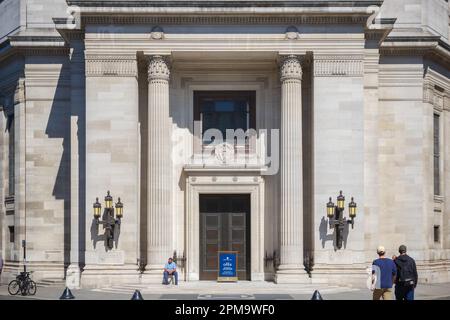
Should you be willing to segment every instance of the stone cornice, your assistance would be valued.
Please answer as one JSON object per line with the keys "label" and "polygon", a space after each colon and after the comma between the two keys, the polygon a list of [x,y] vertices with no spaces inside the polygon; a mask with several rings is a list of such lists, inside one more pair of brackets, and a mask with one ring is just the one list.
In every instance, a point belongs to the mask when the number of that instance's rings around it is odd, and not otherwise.
{"label": "stone cornice", "polygon": [[314,77],[357,77],[363,75],[364,65],[364,56],[360,55],[353,56],[314,56]]}
{"label": "stone cornice", "polygon": [[136,56],[108,56],[86,55],[85,59],[86,63],[86,77],[137,77],[138,72],[137,69],[137,61]]}
{"label": "stone cornice", "polygon": [[195,0],[191,1],[181,0],[169,0],[163,1],[159,0],[131,0],[125,1],[113,0],[67,0],[68,5],[72,5],[82,7],[168,7],[187,7],[210,8],[221,7],[225,8],[230,7],[312,7],[356,7],[381,6],[384,0],[360,0],[348,1],[326,0],[305,0],[301,1],[295,0],[231,0],[227,1],[221,0]]}
{"label": "stone cornice", "polygon": [[432,36],[426,36],[422,37],[389,37],[383,42],[380,48],[380,54],[388,56],[421,56],[435,61],[450,70],[450,46],[446,43],[440,40],[440,37]]}
{"label": "stone cornice", "polygon": [[[383,1],[364,0],[360,1],[332,1],[328,0],[306,1],[276,1],[272,0],[228,1],[206,0],[202,1],[95,1],[69,0],[67,4],[78,7],[76,19],[81,16],[81,29],[87,24],[151,24],[155,25],[174,24],[289,24],[365,24],[373,11],[372,6],[380,7]],[[65,22],[61,19],[57,19],[60,25]]]}
{"label": "stone cornice", "polygon": [[179,25],[183,24],[194,25],[210,25],[214,24],[219,25],[234,24],[281,24],[285,25],[306,24],[365,24],[367,20],[367,15],[332,15],[331,16],[317,15],[287,16],[197,16],[142,16],[130,15],[108,16],[109,15],[82,16],[82,25],[93,24],[146,24],[157,25],[172,24]]}
{"label": "stone cornice", "polygon": [[33,55],[68,55],[70,50],[63,38],[59,36],[44,36],[40,35],[34,36],[28,35],[26,36],[10,36],[6,42],[2,43],[0,50],[0,62],[12,56],[22,55],[26,56]]}

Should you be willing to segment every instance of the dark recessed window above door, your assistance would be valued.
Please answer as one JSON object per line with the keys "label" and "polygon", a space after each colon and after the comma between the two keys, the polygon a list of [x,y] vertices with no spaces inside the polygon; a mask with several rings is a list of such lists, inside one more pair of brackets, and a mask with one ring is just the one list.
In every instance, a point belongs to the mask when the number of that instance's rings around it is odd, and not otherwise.
{"label": "dark recessed window above door", "polygon": [[246,131],[249,129],[255,129],[255,105],[256,95],[255,91],[194,91],[194,121],[199,121],[200,123],[203,140],[203,144],[207,145],[215,142],[215,138],[211,137],[205,136],[205,132],[209,129],[216,129],[221,132],[223,141],[226,139],[226,130],[231,129],[235,130],[240,129]]}

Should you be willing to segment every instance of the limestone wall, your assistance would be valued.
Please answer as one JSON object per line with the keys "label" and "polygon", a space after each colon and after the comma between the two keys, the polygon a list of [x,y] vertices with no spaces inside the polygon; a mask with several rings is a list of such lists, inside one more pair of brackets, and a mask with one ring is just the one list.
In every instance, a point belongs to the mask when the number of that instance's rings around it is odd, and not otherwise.
{"label": "limestone wall", "polygon": [[[85,196],[85,210],[86,214],[84,234],[85,240],[85,261],[86,265],[84,273],[86,279],[90,276],[105,277],[105,282],[112,279],[105,274],[105,270],[120,270],[116,272],[130,272],[137,276],[138,238],[139,233],[138,224],[138,208],[139,190],[138,183],[139,145],[138,134],[139,130],[138,121],[139,104],[136,55],[107,56],[103,55],[90,54],[89,49],[93,43],[90,39],[85,41],[86,49],[86,126],[85,135],[86,147]],[[104,197],[109,189],[116,203],[119,196],[124,205],[124,216],[121,222],[120,229],[116,228],[114,247],[111,251],[105,246],[104,227],[96,224],[93,218],[92,206],[97,196],[104,209]],[[129,264],[129,270],[123,266]],[[88,35],[92,39],[96,35]]]}
{"label": "limestone wall", "polygon": [[26,60],[25,72],[26,94],[26,101],[24,113],[24,121],[26,128],[25,154],[26,167],[21,169],[21,173],[25,178],[25,197],[20,200],[26,202],[24,228],[26,228],[27,252],[27,259],[31,265],[35,265],[36,277],[40,277],[39,270],[46,269],[46,276],[54,275],[62,278],[64,273],[63,264],[68,262],[70,210],[70,76],[67,56],[28,56]]}
{"label": "limestone wall", "polygon": [[404,244],[408,246],[410,254],[418,260],[427,259],[428,237],[431,231],[426,227],[427,215],[432,209],[432,191],[432,175],[429,171],[429,156],[433,153],[429,141],[431,128],[429,124],[432,117],[432,110],[426,110],[423,101],[423,60],[419,57],[382,57],[380,64],[379,115],[378,129],[379,133],[378,145],[379,177],[379,243],[386,247],[388,255],[396,254],[399,245]]}
{"label": "limestone wall", "polygon": [[67,2],[64,0],[27,0],[26,3],[26,20],[27,28],[54,28],[54,24],[52,18],[60,18],[67,17],[70,15],[66,12],[67,6]]}
{"label": "limestone wall", "polygon": [[418,34],[422,32],[427,32],[434,35],[439,35],[448,40],[449,36],[448,32],[449,14],[449,9],[448,2],[441,0],[385,0],[381,8],[379,18],[397,18],[394,29],[391,35],[409,35]]}

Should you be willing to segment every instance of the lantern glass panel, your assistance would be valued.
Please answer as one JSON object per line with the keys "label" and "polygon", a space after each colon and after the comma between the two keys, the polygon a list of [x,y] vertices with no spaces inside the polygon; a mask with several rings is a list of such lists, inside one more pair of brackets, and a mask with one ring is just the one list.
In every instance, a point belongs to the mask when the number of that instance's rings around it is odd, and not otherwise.
{"label": "lantern glass panel", "polygon": [[334,216],[334,208],[335,210],[334,206],[332,207],[327,207],[327,216],[330,218]]}
{"label": "lantern glass panel", "polygon": [[107,209],[111,209],[113,204],[113,201],[112,196],[111,196],[109,191],[108,190],[107,195],[104,200],[105,200],[105,206]]}
{"label": "lantern glass panel", "polygon": [[349,209],[349,213],[350,217],[355,217],[356,215],[356,207],[350,207]]}
{"label": "lantern glass panel", "polygon": [[93,206],[94,214],[94,218],[98,219],[99,217],[100,219],[101,213],[101,205],[98,201],[98,198],[96,198],[96,201]]}
{"label": "lantern glass panel", "polygon": [[123,204],[120,200],[120,196],[118,199],[118,201],[115,206],[116,210],[116,217],[120,219],[121,218],[123,217]]}
{"label": "lantern glass panel", "polygon": [[329,201],[327,204],[327,215],[330,219],[331,218],[334,216],[335,212],[335,206],[333,202],[332,203],[331,198],[330,196]]}
{"label": "lantern glass panel", "polygon": [[340,193],[338,197],[337,198],[337,205],[339,210],[343,210],[345,205],[345,198],[342,194],[342,191],[340,191]]}

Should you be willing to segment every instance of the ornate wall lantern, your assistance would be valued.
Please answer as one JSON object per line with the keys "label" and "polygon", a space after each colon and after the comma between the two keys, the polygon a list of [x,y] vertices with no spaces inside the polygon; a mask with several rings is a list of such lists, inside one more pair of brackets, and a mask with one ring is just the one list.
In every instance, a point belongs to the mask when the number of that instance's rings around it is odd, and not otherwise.
{"label": "ornate wall lantern", "polygon": [[336,229],[336,247],[341,250],[342,246],[343,238],[343,233],[345,224],[351,224],[353,230],[354,224],[354,220],[356,215],[357,206],[352,196],[351,201],[349,204],[349,215],[350,219],[348,219],[343,216],[345,207],[345,198],[342,193],[341,191],[337,198],[337,205],[333,204],[331,196],[327,205],[327,216],[329,220],[330,229]]}
{"label": "ornate wall lantern", "polygon": [[[96,201],[93,205],[94,218],[97,224],[103,224],[105,231],[105,236],[106,244],[109,249],[113,249],[114,235],[115,228],[121,224],[121,220],[123,217],[123,203],[121,202],[119,197],[114,210],[113,203],[113,199],[108,190],[107,194],[104,199],[105,203],[105,209],[104,214],[102,219],[101,216],[101,205],[98,200],[97,196]],[[114,218],[114,211],[116,211],[116,218]]]}

